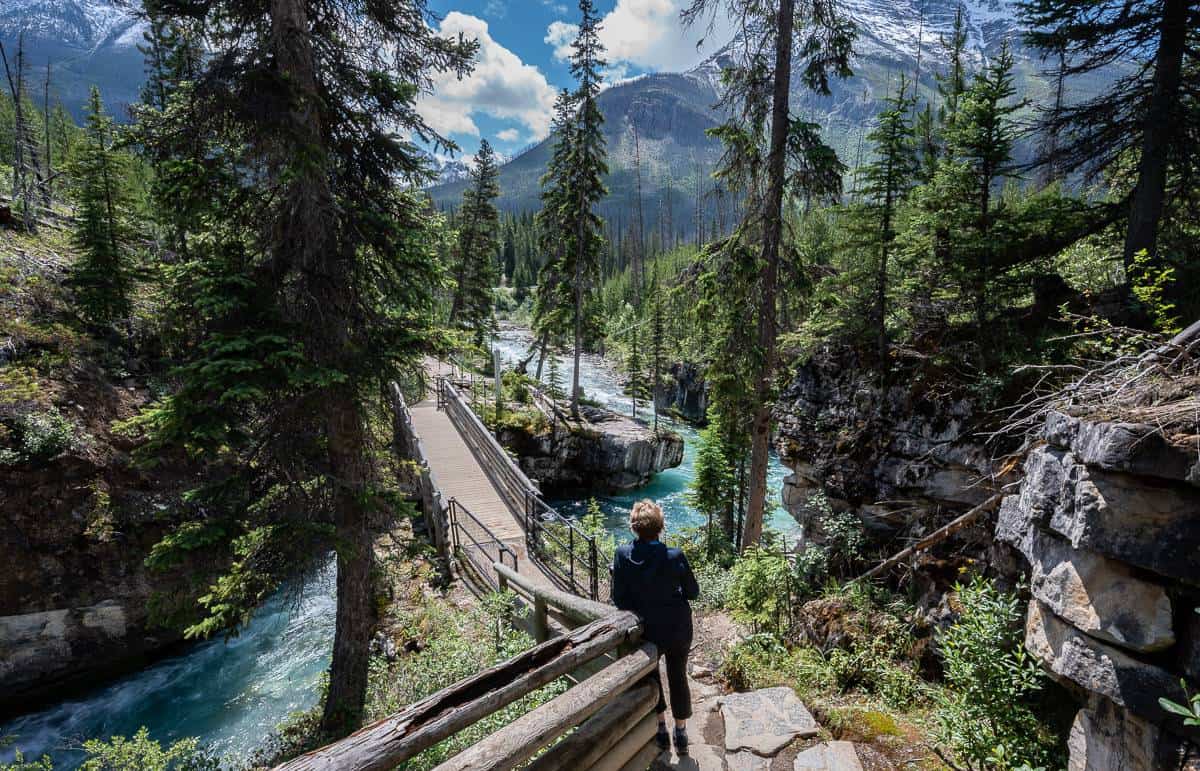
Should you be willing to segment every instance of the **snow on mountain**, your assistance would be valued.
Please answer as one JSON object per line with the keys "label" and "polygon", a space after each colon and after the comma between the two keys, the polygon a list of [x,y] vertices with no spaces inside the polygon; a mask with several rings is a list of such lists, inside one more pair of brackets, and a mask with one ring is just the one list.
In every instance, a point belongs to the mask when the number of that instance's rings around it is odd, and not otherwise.
{"label": "snow on mountain", "polygon": [[6,0],[0,11],[0,28],[5,39],[16,39],[23,33],[31,43],[36,41],[52,43],[90,53],[98,51],[106,47],[134,47],[141,42],[142,25],[128,3],[118,3],[111,0]]}

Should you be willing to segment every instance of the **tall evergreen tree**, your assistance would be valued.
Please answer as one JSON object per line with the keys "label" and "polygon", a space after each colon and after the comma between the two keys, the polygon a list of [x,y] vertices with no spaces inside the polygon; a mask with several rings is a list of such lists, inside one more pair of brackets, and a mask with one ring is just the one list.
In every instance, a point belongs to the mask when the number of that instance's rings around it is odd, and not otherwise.
{"label": "tall evergreen tree", "polygon": [[867,209],[877,225],[873,247],[877,254],[876,265],[874,314],[877,338],[877,353],[882,367],[886,360],[888,348],[887,328],[889,259],[896,234],[894,226],[898,207],[915,180],[918,164],[910,116],[915,99],[907,93],[907,82],[902,74],[897,94],[888,96],[875,128],[866,136],[874,148],[875,160],[862,170],[864,196],[869,202]]}
{"label": "tall evergreen tree", "polygon": [[785,195],[789,188],[824,198],[835,184],[840,194],[840,165],[830,149],[821,142],[815,126],[792,117],[789,108],[796,36],[800,37],[802,83],[818,93],[829,94],[829,75],[848,76],[853,26],[823,2],[783,0],[777,6],[750,0],[693,0],[682,16],[688,25],[724,10],[743,29],[755,33],[740,41],[742,65],[727,73],[724,101],[733,118],[716,132],[726,144],[724,167],[718,178],[735,183],[748,195],[747,212],[740,229],[741,238],[752,237],[761,242],[757,281],[757,333],[754,347],[756,358],[749,496],[743,547],[760,540],[766,504],[766,484],[777,349],[777,306]]}
{"label": "tall evergreen tree", "polygon": [[540,377],[543,362],[549,347],[561,341],[570,322],[573,300],[566,256],[569,223],[566,218],[569,190],[570,160],[577,130],[574,99],[565,88],[557,94],[551,127],[552,149],[546,172],[540,180],[542,207],[534,218],[538,246],[547,259],[539,271],[532,312],[532,329],[541,349],[536,377]]}
{"label": "tall evergreen tree", "polygon": [[575,126],[567,162],[567,187],[562,206],[562,218],[567,226],[568,240],[564,255],[563,275],[571,277],[573,297],[573,369],[570,404],[573,418],[579,417],[580,365],[586,329],[600,271],[600,259],[604,246],[601,221],[594,208],[607,192],[602,181],[608,171],[604,136],[602,132],[603,116],[597,103],[602,83],[601,71],[605,65],[603,44],[599,41],[600,21],[592,0],[580,0],[581,19],[578,33],[571,46],[570,69],[578,84],[572,101],[576,111]]}
{"label": "tall evergreen tree", "polygon": [[405,138],[411,135],[448,147],[415,109],[417,99],[438,73],[466,74],[478,45],[460,37],[441,37],[429,24],[425,0],[376,3],[359,0],[209,0],[158,0],[160,13],[197,24],[210,51],[190,96],[150,119],[163,122],[146,133],[153,137],[193,135],[205,152],[165,166],[179,192],[191,246],[188,262],[173,272],[178,300],[193,307],[191,339],[183,349],[178,392],[143,418],[157,440],[150,452],[182,447],[220,470],[210,484],[189,499],[202,502],[195,519],[161,544],[160,557],[198,542],[179,533],[201,534],[200,543],[227,544],[228,571],[202,600],[209,616],[190,630],[201,635],[245,621],[251,608],[295,569],[317,561],[331,544],[338,556],[336,626],[322,726],[331,735],[356,725],[364,703],[373,620],[371,515],[384,506],[366,419],[380,404],[389,378],[419,371],[422,354],[440,347],[433,325],[433,288],[442,280],[435,257],[435,220],[417,189],[431,180],[422,151]]}
{"label": "tall evergreen tree", "polygon": [[1046,145],[1039,161],[1067,173],[1081,169],[1093,172],[1108,170],[1129,153],[1137,153],[1137,180],[1128,200],[1128,220],[1123,253],[1127,276],[1132,272],[1135,255],[1144,250],[1155,259],[1160,221],[1169,199],[1184,196],[1195,167],[1198,111],[1187,109],[1186,103],[1200,101],[1194,81],[1184,78],[1189,68],[1200,66],[1200,0],[1137,0],[1102,2],[1091,0],[1026,0],[1020,6],[1031,44],[1064,58],[1063,75],[1067,81],[1116,66],[1124,71],[1117,81],[1089,100],[1067,104],[1043,115],[1043,129],[1058,140]]}
{"label": "tall evergreen tree", "polygon": [[129,318],[131,311],[130,297],[135,275],[132,261],[128,182],[129,159],[114,147],[114,128],[112,118],[105,113],[98,88],[92,86],[87,104],[85,133],[70,166],[73,183],[72,191],[77,215],[72,239],[81,255],[72,270],[71,279],[82,315],[92,324],[105,325]]}
{"label": "tall evergreen tree", "polygon": [[455,269],[456,283],[450,317],[451,322],[473,332],[477,343],[481,344],[485,335],[493,330],[494,323],[494,289],[499,283],[499,269],[497,258],[500,247],[499,213],[494,202],[500,192],[498,181],[499,172],[495,154],[489,142],[485,138],[476,154],[459,216],[459,227],[456,253],[457,265]]}

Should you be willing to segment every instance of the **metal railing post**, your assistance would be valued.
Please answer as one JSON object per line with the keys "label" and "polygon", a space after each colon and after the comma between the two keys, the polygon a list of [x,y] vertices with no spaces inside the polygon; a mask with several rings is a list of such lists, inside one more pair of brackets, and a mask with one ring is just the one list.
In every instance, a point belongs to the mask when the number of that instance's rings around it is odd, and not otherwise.
{"label": "metal railing post", "polygon": [[570,584],[573,591],[575,588],[575,563],[574,540],[574,528],[568,526],[569,542],[568,550],[570,555],[569,570],[569,576]]}
{"label": "metal railing post", "polygon": [[590,545],[591,579],[591,598],[596,601],[600,601],[599,592],[599,563],[596,543],[594,536]]}

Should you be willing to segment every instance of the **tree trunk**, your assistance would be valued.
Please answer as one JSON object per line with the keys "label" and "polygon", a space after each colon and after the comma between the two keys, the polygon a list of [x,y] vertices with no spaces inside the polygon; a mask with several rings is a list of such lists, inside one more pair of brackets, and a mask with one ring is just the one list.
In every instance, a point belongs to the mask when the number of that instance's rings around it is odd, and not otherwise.
{"label": "tree trunk", "polygon": [[1178,102],[1187,32],[1188,0],[1164,0],[1160,40],[1156,56],[1154,83],[1145,119],[1138,180],[1131,200],[1130,217],[1123,255],[1127,282],[1133,268],[1135,255],[1144,250],[1153,258],[1156,254],[1158,228],[1164,207],[1168,148],[1171,136],[1177,129],[1174,113]]}
{"label": "tree trunk", "polygon": [[336,489],[334,496],[337,549],[337,599],[335,637],[329,676],[329,687],[322,719],[322,729],[327,735],[338,736],[357,728],[364,708],[368,674],[370,636],[375,622],[371,586],[373,552],[365,490],[368,474],[365,458],[366,440],[363,423],[355,407],[353,393],[335,394],[326,412],[329,441],[328,455]]}
{"label": "tree trunk", "polygon": [[[323,366],[342,371],[344,357],[351,354],[353,287],[350,283],[355,255],[338,249],[335,240],[337,215],[324,158],[328,150],[318,106],[321,102],[305,0],[270,0],[272,43],[276,65],[293,90],[288,135],[276,145],[271,172],[291,181],[284,192],[287,198],[273,236],[280,258],[299,268],[312,302],[300,301],[296,309],[313,328],[314,347]],[[336,626],[329,687],[321,727],[326,735],[340,735],[356,726],[364,705],[369,660],[368,643],[374,620],[370,587],[372,555],[368,516],[371,469],[366,456],[367,437],[354,379],[330,386],[321,396],[332,497],[338,566]],[[290,174],[299,149],[318,161],[304,164],[298,174]],[[322,319],[311,318],[313,305],[321,309]]]}
{"label": "tree trunk", "polygon": [[751,462],[748,505],[741,548],[757,544],[761,539],[766,502],[766,483],[769,454],[772,402],[771,395],[776,355],[776,298],[778,281],[780,244],[782,235],[782,212],[786,166],[786,141],[789,122],[788,102],[790,91],[794,13],[794,0],[781,0],[777,23],[771,136],[768,160],[768,188],[765,202],[764,223],[763,264],[760,275],[761,291],[761,305],[758,329],[758,344],[762,361],[756,385],[756,403],[752,429]]}

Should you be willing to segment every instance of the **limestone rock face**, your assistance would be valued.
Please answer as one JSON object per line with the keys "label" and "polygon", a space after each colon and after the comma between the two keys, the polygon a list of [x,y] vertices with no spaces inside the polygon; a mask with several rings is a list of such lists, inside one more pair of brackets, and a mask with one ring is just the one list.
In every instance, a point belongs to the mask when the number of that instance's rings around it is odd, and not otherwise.
{"label": "limestone rock face", "polygon": [[1160,727],[1138,718],[1104,700],[1096,700],[1098,704],[1078,711],[1068,738],[1069,762],[1067,771],[1175,771],[1179,768],[1177,739],[1163,732]]}
{"label": "limestone rock face", "polygon": [[[1070,451],[1051,447],[1042,447],[1032,450],[1025,465],[1026,475],[1017,505],[1024,518],[1064,536],[1074,547],[1087,549],[1168,577],[1194,583],[1200,581],[1200,492],[1190,487],[1167,484],[1155,485],[1133,475],[1105,471],[1082,464]],[[1013,519],[1010,515],[1008,524],[1002,524],[1001,537],[1013,543],[1018,536],[1011,531]]]}
{"label": "limestone rock face", "polygon": [[796,738],[815,736],[819,731],[819,726],[790,687],[774,687],[751,692],[730,694],[719,699],[725,727],[725,748],[729,753],[747,750],[761,756],[774,755]]}
{"label": "limestone rock face", "polygon": [[1163,650],[1174,644],[1171,602],[1163,586],[1138,578],[1127,565],[1086,550],[1074,549],[1065,539],[1043,531],[1021,517],[1017,496],[1010,496],[1002,503],[998,536],[1017,547],[1031,563],[1031,593],[1055,614],[1091,636],[1135,651],[1148,652]]}
{"label": "limestone rock face", "polygon": [[[996,469],[974,435],[975,405],[968,399],[951,396],[931,396],[909,382],[881,388],[855,354],[844,351],[837,354],[819,354],[798,370],[781,394],[776,407],[777,429],[776,446],[782,462],[795,472],[784,481],[784,506],[803,524],[808,525],[805,502],[812,491],[821,489],[834,507],[855,510],[870,528],[893,530],[918,517],[920,511],[964,510],[989,498],[993,492],[987,480]],[[877,501],[903,501],[903,507],[873,506]]]}
{"label": "limestone rock face", "polygon": [[1164,670],[1131,657],[1082,633],[1059,618],[1039,601],[1030,601],[1026,626],[1026,647],[1052,673],[1110,701],[1134,714],[1158,721],[1164,717],[1158,702],[1160,695],[1181,702],[1184,698],[1176,677]]}
{"label": "limestone rock face", "polygon": [[1061,413],[1051,413],[1046,420],[1045,437],[1054,445],[1069,450],[1083,463],[1105,469],[1186,482],[1200,487],[1200,457],[1193,451],[1169,443],[1152,426],[1141,424],[1084,421]]}
{"label": "limestone rock face", "polygon": [[680,465],[684,448],[683,438],[671,431],[660,430],[657,434],[649,427],[629,417],[592,407],[582,407],[581,411],[585,421],[577,425],[558,420],[550,430],[536,434],[522,428],[504,427],[498,436],[503,445],[517,455],[522,470],[548,493],[597,490],[604,491],[631,489],[646,484],[656,473]]}
{"label": "limestone rock face", "polygon": [[699,366],[691,363],[677,362],[671,364],[655,395],[655,401],[660,413],[675,412],[690,422],[699,423],[705,421],[708,404],[708,387]]}

